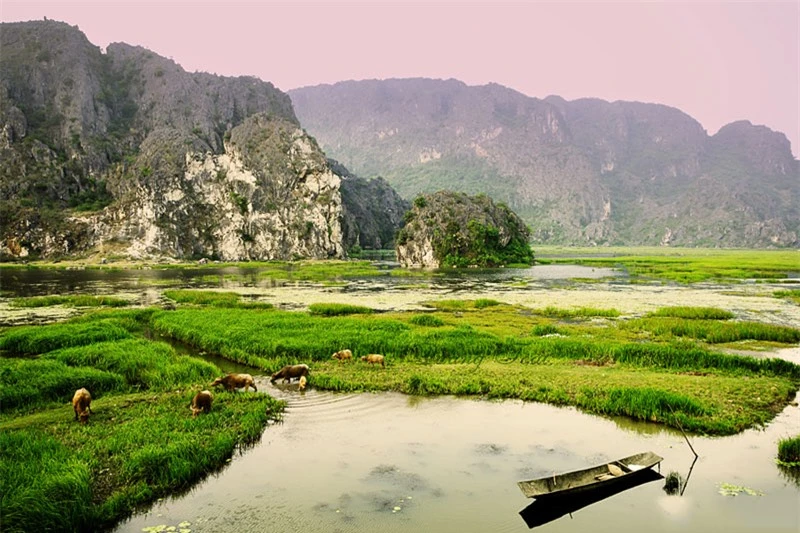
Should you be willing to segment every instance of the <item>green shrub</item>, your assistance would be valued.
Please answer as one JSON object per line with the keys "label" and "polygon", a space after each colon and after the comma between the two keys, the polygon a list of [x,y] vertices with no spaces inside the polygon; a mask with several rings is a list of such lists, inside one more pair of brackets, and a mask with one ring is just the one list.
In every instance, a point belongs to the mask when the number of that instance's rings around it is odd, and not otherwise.
{"label": "green shrub", "polygon": [[309,312],[313,315],[332,316],[336,316],[358,314],[371,314],[373,310],[367,307],[347,304],[329,303],[316,303],[309,306]]}
{"label": "green shrub", "polygon": [[433,315],[425,314],[413,315],[409,320],[409,323],[420,326],[435,327],[439,327],[444,325],[444,322],[440,318]]}

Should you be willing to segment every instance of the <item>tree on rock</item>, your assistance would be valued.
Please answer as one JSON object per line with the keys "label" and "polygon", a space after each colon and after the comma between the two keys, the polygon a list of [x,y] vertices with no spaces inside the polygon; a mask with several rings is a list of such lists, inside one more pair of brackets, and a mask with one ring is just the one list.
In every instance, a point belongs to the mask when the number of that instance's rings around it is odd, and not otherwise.
{"label": "tree on rock", "polygon": [[530,265],[533,261],[533,252],[528,244],[529,230],[518,216],[502,203],[495,204],[488,196],[480,194],[472,197],[462,193],[447,191],[441,191],[432,194],[419,196],[415,199],[411,210],[406,213],[406,226],[397,234],[396,249],[398,261],[405,267],[497,267],[512,264],[523,264]]}

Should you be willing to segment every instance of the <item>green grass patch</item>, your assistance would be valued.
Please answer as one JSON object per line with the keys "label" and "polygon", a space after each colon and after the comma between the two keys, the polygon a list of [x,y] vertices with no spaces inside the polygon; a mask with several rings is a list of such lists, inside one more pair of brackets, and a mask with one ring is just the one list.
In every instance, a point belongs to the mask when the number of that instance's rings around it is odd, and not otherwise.
{"label": "green grass patch", "polygon": [[370,314],[373,312],[370,308],[356,305],[332,303],[316,303],[309,306],[309,311],[312,315],[331,316],[337,316],[359,314]]}
{"label": "green grass patch", "polygon": [[800,289],[789,289],[787,290],[781,290],[773,292],[773,296],[777,298],[787,299],[799,305],[800,305]]}
{"label": "green grass patch", "polygon": [[439,327],[444,325],[444,321],[440,318],[434,315],[428,314],[419,314],[413,316],[408,319],[409,323],[420,326],[431,327]]}
{"label": "green grass patch", "polygon": [[120,325],[106,321],[98,321],[90,323],[65,323],[43,326],[34,326],[15,328],[4,333],[0,340],[0,350],[6,351],[9,355],[20,356],[26,356],[39,354],[65,347],[82,346],[100,342],[130,338],[132,334]]}
{"label": "green grass patch", "polygon": [[60,305],[72,307],[120,307],[130,305],[129,301],[124,299],[108,296],[78,295],[50,295],[48,296],[17,298],[12,299],[10,303],[12,307],[24,308],[45,307]]}
{"label": "green grass patch", "polygon": [[675,307],[668,307],[660,308],[654,312],[648,313],[647,317],[664,317],[688,319],[725,320],[731,319],[735,316],[732,312],[722,309],[707,307],[691,307],[677,306]]}
{"label": "green grass patch", "polygon": [[269,419],[277,416],[282,404],[267,395],[217,392],[210,414],[192,418],[188,406],[195,391],[187,389],[180,392],[153,394],[110,395],[91,403],[94,414],[86,425],[73,422],[71,405],[51,409],[0,424],[0,486],[2,490],[3,531],[91,531],[109,527],[139,506],[188,487],[225,464],[237,447],[256,442]]}
{"label": "green grass patch", "polygon": [[687,320],[672,318],[643,318],[629,321],[620,327],[645,331],[664,337],[686,337],[700,340],[713,344],[728,343],[748,340],[765,341],[789,344],[800,342],[800,329],[782,326],[752,322],[722,322],[718,320]]}
{"label": "green grass patch", "polygon": [[615,309],[608,309],[584,307],[573,309],[565,309],[549,306],[545,308],[532,310],[533,312],[542,316],[564,319],[577,318],[587,318],[598,317],[615,318],[620,316],[620,312]]}
{"label": "green grass patch", "polygon": [[798,252],[794,250],[736,250],[652,247],[646,248],[569,248],[537,247],[537,259],[552,264],[574,264],[625,269],[632,278],[654,279],[682,283],[694,283],[712,280],[782,279],[798,272]]}
{"label": "green grass patch", "polygon": [[794,437],[781,439],[778,444],[778,459],[782,465],[800,468],[800,435]]}
{"label": "green grass patch", "polygon": [[168,290],[163,293],[164,296],[173,300],[177,303],[183,304],[208,305],[222,307],[234,307],[238,305],[241,296],[237,293],[229,292],[210,291],[198,290]]}
{"label": "green grass patch", "polygon": [[550,335],[563,335],[565,334],[563,330],[552,324],[538,324],[532,328],[531,334],[538,337]]}

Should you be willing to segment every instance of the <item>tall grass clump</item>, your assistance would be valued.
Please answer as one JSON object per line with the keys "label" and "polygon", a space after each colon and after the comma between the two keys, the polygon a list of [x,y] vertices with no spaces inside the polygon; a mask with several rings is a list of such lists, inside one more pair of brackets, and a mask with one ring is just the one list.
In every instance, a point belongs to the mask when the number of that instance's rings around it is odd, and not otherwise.
{"label": "tall grass clump", "polygon": [[795,303],[800,304],[800,289],[790,289],[786,290],[773,291],[773,296],[777,298],[781,298],[790,300]]}
{"label": "tall grass clump", "polygon": [[0,516],[2,520],[2,531],[9,533],[26,533],[32,531],[90,531],[92,522],[90,472],[88,465],[75,457],[73,453],[55,438],[37,430],[4,431],[0,431],[0,502]]}
{"label": "tall grass clump", "polygon": [[783,464],[789,466],[800,468],[800,435],[794,437],[781,439],[778,444],[778,460]]}
{"label": "tall grass clump", "polygon": [[622,327],[649,331],[658,335],[693,338],[713,344],[733,342],[748,340],[767,341],[791,344],[800,342],[800,329],[791,327],[753,322],[724,322],[717,320],[687,320],[672,318],[657,318],[647,318],[632,320]]}
{"label": "tall grass clump", "polygon": [[653,312],[647,314],[648,317],[664,317],[688,319],[726,320],[734,318],[735,315],[730,311],[711,307],[693,307],[678,306],[674,307],[668,307],[660,308]]}
{"label": "tall grass clump", "polygon": [[674,417],[674,413],[679,413],[683,416],[703,416],[709,414],[709,410],[699,402],[682,395],[650,388],[616,387],[601,391],[590,388],[584,388],[581,392],[578,404],[595,412],[612,415],[622,415],[641,420],[664,422]]}
{"label": "tall grass clump", "polygon": [[125,383],[121,376],[112,372],[86,367],[71,367],[59,361],[32,359],[10,359],[2,358],[0,362],[0,411],[5,412],[23,409],[30,410],[55,403],[69,403],[77,388],[86,387],[95,396],[124,389]]}
{"label": "tall grass clump", "polygon": [[501,305],[501,302],[491,299],[476,299],[474,302],[474,307],[477,309],[481,309],[489,307]]}
{"label": "tall grass clump", "polygon": [[554,325],[550,324],[537,324],[532,328],[531,334],[538,337],[550,335],[563,335],[564,333],[561,329]]}
{"label": "tall grass clump", "polygon": [[433,327],[439,327],[444,325],[444,322],[438,317],[433,315],[425,314],[419,314],[413,316],[409,319],[409,323],[420,326]]}
{"label": "tall grass clump", "polygon": [[168,290],[163,293],[165,297],[169,298],[178,303],[192,304],[197,305],[207,305],[219,307],[235,307],[239,303],[240,297],[239,293],[231,292],[208,291],[200,290]]}
{"label": "tall grass clump", "polygon": [[182,383],[210,382],[218,371],[217,367],[200,359],[177,355],[173,348],[165,343],[148,341],[144,339],[129,339],[120,341],[105,342],[76,348],[68,348],[50,352],[42,356],[44,359],[58,361],[73,368],[89,367],[114,373],[120,375],[128,386],[137,389],[168,389]]}
{"label": "tall grass clump", "polygon": [[32,297],[14,298],[10,303],[11,307],[25,308],[42,307],[46,307],[58,305],[64,305],[74,307],[120,307],[129,305],[130,302],[124,299],[108,296],[80,295],[47,295],[49,296]]}
{"label": "tall grass clump", "polygon": [[130,338],[131,334],[124,328],[109,322],[100,321],[85,323],[78,322],[72,323],[64,323],[41,326],[30,326],[17,328],[7,331],[0,339],[0,350],[5,350],[11,355],[17,356],[36,355],[64,347],[81,346],[106,341]]}
{"label": "tall grass clump", "polygon": [[359,314],[370,314],[373,312],[371,308],[356,305],[333,303],[316,303],[309,306],[309,311],[312,315],[331,316],[337,316]]}
{"label": "tall grass clump", "polygon": [[594,317],[599,317],[614,318],[620,316],[620,312],[615,309],[591,308],[585,307],[574,309],[563,309],[550,306],[543,309],[534,310],[534,313],[551,318],[562,318],[562,319],[583,317],[587,318]]}

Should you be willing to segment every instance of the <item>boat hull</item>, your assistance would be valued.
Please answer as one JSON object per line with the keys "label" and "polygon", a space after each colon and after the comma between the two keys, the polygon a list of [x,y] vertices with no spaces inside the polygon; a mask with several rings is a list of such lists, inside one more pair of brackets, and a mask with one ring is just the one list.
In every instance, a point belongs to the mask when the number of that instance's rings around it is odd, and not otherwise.
{"label": "boat hull", "polygon": [[520,489],[527,498],[545,498],[555,496],[575,495],[601,488],[610,487],[639,476],[661,462],[663,458],[651,452],[644,452],[589,468],[517,483]]}

